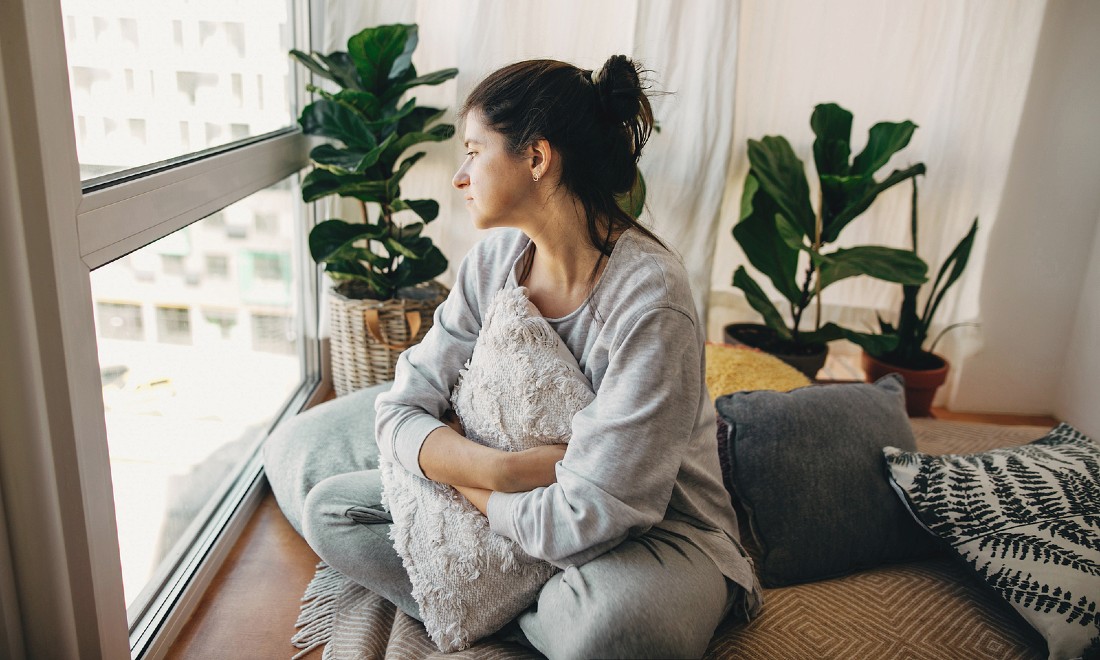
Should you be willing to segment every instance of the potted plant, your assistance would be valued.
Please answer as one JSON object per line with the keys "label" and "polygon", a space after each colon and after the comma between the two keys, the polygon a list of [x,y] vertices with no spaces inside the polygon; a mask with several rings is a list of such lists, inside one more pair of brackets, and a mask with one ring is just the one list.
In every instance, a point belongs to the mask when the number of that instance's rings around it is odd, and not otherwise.
{"label": "potted plant", "polygon": [[[888,373],[899,373],[905,378],[907,410],[910,416],[928,416],[935,393],[945,381],[949,370],[949,361],[934,352],[939,340],[950,330],[970,323],[959,323],[949,326],[939,333],[928,348],[924,348],[934,316],[946,292],[961,276],[967,264],[978,227],[977,216],[968,232],[953,250],[941,267],[925,301],[923,309],[918,313],[919,286],[903,285],[903,297],[897,316],[897,325],[892,324],[878,317],[882,336],[894,337],[898,340],[894,348],[864,347],[862,362],[867,379],[873,381]],[[917,207],[918,185],[914,177],[911,207],[911,228],[912,254],[917,255]]]}
{"label": "potted plant", "polygon": [[[360,223],[331,218],[317,224],[309,233],[310,254],[336,283],[330,294],[332,367],[337,395],[392,378],[394,365],[401,351],[419,341],[432,325],[432,315],[448,291],[432,279],[446,271],[448,260],[422,231],[440,213],[437,201],[402,199],[399,182],[425,153],[403,154],[415,144],[450,139],[456,130],[449,124],[434,124],[446,111],[417,105],[415,98],[402,102],[405,92],[420,85],[438,85],[458,75],[454,67],[419,76],[410,60],[419,40],[417,25],[385,25],[362,30],[348,40],[347,50],[323,54],[291,50],[290,55],[318,77],[334,82],[334,92],[311,84],[306,88],[320,97],[302,110],[299,122],[304,133],[330,139],[312,149],[309,156],[315,168],[302,181],[302,198],[307,203],[332,195],[358,200],[362,215]],[[372,219],[367,204],[377,205]]]}
{"label": "potted plant", "polygon": [[[843,338],[882,353],[896,346],[897,337],[859,332],[821,321],[820,293],[832,284],[848,277],[865,275],[906,285],[918,285],[926,281],[927,266],[911,251],[871,245],[824,251],[837,240],[842,230],[869,207],[880,193],[925,171],[923,162],[895,172],[878,182],[873,175],[909,142],[916,125],[909,121],[897,123],[883,122],[871,127],[866,148],[849,162],[852,113],[833,103],[817,105],[809,122],[816,136],[813,149],[820,190],[819,210],[812,207],[804,166],[784,136],[769,136],[747,143],[751,167],[744,185],[740,218],[732,233],[755,269],[767,276],[789,305],[790,324],[742,265],[736,270],[732,284],[743,291],[750,305],[763,316],[764,324],[733,324],[725,327],[726,342],[747,344],[775,355],[813,378],[826,360],[828,342]],[[809,329],[804,329],[806,312],[816,300],[816,315]]]}

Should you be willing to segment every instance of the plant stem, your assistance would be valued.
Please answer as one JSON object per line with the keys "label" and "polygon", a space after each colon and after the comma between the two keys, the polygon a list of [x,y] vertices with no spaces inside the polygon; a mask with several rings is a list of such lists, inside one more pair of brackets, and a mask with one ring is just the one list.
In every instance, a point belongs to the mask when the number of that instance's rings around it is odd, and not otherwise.
{"label": "plant stem", "polygon": [[[820,274],[816,273],[817,269],[814,261],[811,256],[808,277],[816,275],[814,278],[814,299],[816,303],[816,309],[815,330],[820,330],[821,326],[821,317],[822,313],[821,304],[821,289]],[[821,212],[815,218],[815,238],[813,246],[813,253],[817,254],[822,246],[823,221]],[[821,208],[824,209],[824,201],[822,192]]]}
{"label": "plant stem", "polygon": [[917,255],[918,245],[918,216],[917,205],[918,191],[917,176],[913,176],[912,180],[911,215],[911,225],[912,251],[914,255]]}
{"label": "plant stem", "polygon": [[361,209],[364,224],[369,224],[368,210],[365,201],[360,199],[359,202]]}
{"label": "plant stem", "polygon": [[814,272],[811,259],[811,264],[807,269],[805,279],[803,285],[800,299],[798,305],[792,305],[792,315],[794,319],[792,331],[793,340],[796,344],[799,343],[799,331],[801,318],[810,300],[810,286]]}

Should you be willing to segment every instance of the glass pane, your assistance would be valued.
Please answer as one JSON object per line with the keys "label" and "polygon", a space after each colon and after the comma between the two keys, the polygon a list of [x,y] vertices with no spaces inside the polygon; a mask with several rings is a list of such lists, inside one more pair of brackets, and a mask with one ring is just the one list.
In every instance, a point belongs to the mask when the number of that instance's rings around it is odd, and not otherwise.
{"label": "glass pane", "polygon": [[293,123],[289,77],[291,38],[288,3],[268,0],[231,0],[220,2],[171,2],[164,0],[121,2],[114,0],[62,0],[74,120],[82,180],[165,160],[276,130]]}
{"label": "glass pane", "polygon": [[127,607],[132,604],[174,549],[192,541],[184,533],[211,499],[228,487],[303,377],[298,262],[293,255],[300,231],[295,220],[297,193],[288,179],[91,273],[104,401]]}

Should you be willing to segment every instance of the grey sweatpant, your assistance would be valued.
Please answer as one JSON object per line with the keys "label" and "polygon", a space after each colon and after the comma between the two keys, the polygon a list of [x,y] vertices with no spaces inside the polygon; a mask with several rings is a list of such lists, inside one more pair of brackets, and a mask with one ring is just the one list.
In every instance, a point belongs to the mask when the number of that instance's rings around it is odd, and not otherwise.
{"label": "grey sweatpant", "polygon": [[[550,658],[637,657],[699,657],[704,653],[714,632],[740,591],[684,533],[655,528],[580,566],[571,566],[554,576],[543,588],[536,602],[516,620],[527,642]],[[264,452],[268,476],[278,501],[290,521],[326,563],[419,619],[418,607],[411,594],[411,584],[389,537],[388,517],[381,505],[381,482],[377,465],[377,449],[371,437],[374,396],[386,386],[361,391],[316,407],[280,428],[269,440]]]}

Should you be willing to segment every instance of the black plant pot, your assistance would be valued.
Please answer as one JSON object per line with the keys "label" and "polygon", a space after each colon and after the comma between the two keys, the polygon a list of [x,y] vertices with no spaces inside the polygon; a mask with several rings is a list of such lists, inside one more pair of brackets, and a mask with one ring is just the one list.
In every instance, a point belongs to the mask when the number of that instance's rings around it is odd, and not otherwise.
{"label": "black plant pot", "polygon": [[772,355],[798,370],[812,380],[824,365],[828,352],[828,344],[812,345],[796,345],[777,336],[774,330],[762,324],[746,323],[737,323],[724,326],[725,343],[736,345],[743,345],[760,350]]}

